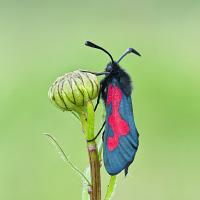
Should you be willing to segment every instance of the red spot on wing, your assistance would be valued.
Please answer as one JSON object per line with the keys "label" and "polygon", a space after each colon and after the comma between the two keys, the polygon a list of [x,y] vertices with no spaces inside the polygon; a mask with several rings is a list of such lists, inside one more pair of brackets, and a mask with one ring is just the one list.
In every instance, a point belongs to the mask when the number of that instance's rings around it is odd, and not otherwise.
{"label": "red spot on wing", "polygon": [[122,118],[119,112],[119,108],[121,100],[122,100],[122,93],[120,89],[116,86],[109,85],[108,90],[107,105],[112,104],[112,112],[110,116],[108,118],[108,122],[111,127],[114,134],[115,135],[111,137],[108,137],[108,141],[107,142],[109,151],[113,151],[118,145],[119,141],[119,137],[127,135],[129,131],[129,127],[127,122],[124,120]]}

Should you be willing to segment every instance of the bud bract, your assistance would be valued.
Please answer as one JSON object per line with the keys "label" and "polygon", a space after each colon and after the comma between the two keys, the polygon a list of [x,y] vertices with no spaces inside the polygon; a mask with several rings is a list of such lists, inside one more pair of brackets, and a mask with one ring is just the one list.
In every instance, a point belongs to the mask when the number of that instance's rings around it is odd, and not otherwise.
{"label": "bud bract", "polygon": [[96,98],[98,94],[99,90],[99,86],[97,78],[95,75],[90,73],[78,71],[71,72],[57,78],[56,80],[49,89],[48,95],[52,102],[58,107],[64,111],[76,111],[81,109],[85,106],[87,102]]}

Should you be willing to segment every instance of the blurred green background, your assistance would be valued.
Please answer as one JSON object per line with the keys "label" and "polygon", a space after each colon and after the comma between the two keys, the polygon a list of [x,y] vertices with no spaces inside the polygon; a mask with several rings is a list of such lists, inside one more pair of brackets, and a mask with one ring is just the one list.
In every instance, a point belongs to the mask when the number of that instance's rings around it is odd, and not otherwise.
{"label": "blurred green background", "polygon": [[[199,54],[200,34],[200,1],[175,0],[171,1],[154,0],[150,1],[113,1],[47,1],[43,0],[37,1],[20,1],[0,0],[0,89],[1,93],[0,102],[0,200],[46,200],[52,200],[81,199],[81,183],[79,178],[60,158],[54,148],[42,134],[46,132],[52,133],[61,144],[71,159],[83,170],[87,164],[87,155],[86,148],[79,124],[70,113],[63,113],[56,109],[49,101],[47,95],[48,88],[57,77],[67,72],[80,68],[95,71],[101,71],[109,60],[107,56],[101,52],[84,46],[85,39],[93,41],[109,50],[116,59],[129,47],[133,47],[144,55],[140,58],[129,55],[120,63],[130,74],[134,82],[134,92],[133,97],[136,122],[140,135],[140,147],[134,163],[131,167],[127,179],[121,174],[118,182],[117,191],[113,199],[118,200],[124,199],[129,200],[170,200],[193,200],[200,199],[200,92],[200,58]],[[108,176],[103,169],[103,192],[105,192]],[[97,116],[100,121],[101,112]]]}

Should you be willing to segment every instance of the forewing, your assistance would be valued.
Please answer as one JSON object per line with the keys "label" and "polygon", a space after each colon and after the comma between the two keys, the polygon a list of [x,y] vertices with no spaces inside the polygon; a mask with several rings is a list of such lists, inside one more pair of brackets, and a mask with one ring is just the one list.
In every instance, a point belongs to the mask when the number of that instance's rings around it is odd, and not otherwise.
{"label": "forewing", "polygon": [[126,96],[119,87],[118,82],[115,80],[109,85],[106,106],[106,124],[104,136],[104,164],[107,171],[110,175],[116,175],[124,169],[128,169],[128,166],[132,163],[136,153],[139,144],[138,139],[138,134],[136,129],[133,115],[132,106],[131,96]]}

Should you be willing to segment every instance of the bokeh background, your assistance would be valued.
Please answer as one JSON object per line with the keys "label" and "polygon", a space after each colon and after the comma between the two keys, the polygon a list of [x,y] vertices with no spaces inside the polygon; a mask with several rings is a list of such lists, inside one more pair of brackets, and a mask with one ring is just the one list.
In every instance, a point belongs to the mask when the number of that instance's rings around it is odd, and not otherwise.
{"label": "bokeh background", "polygon": [[[80,125],[70,113],[64,113],[56,109],[49,101],[47,95],[48,88],[57,77],[65,73],[79,68],[95,71],[101,71],[109,60],[107,56],[101,52],[84,46],[85,39],[93,41],[109,50],[116,59],[129,47],[133,47],[144,55],[140,58],[131,55],[127,56],[120,64],[130,73],[134,83],[134,92],[133,97],[135,118],[140,135],[140,147],[134,163],[131,167],[127,179],[123,174],[119,175],[117,190],[113,199],[118,200],[124,199],[129,200],[152,200],[195,200],[200,198],[200,70],[199,66],[200,60],[199,52],[200,36],[200,1],[175,0],[171,1],[158,0],[142,1],[117,0],[105,1],[46,1],[0,0],[0,141],[0,200],[46,200],[52,200],[81,199],[81,180],[60,158],[54,148],[42,134],[46,132],[53,134],[73,161],[83,170],[87,164],[87,154],[85,142],[81,133]],[[109,176],[102,169],[104,193]],[[98,111],[96,131],[100,125],[102,111]]]}

